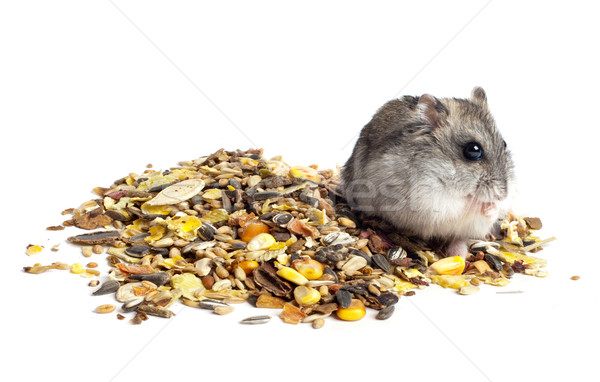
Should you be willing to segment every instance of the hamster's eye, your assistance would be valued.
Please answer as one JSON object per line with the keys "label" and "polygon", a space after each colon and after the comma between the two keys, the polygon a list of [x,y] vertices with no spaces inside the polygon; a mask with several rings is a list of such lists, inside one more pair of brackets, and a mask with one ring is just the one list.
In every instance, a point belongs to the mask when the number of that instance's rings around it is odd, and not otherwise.
{"label": "hamster's eye", "polygon": [[483,155],[483,149],[479,143],[475,142],[469,142],[464,146],[463,150],[463,154],[466,159],[471,161],[475,161],[481,159]]}

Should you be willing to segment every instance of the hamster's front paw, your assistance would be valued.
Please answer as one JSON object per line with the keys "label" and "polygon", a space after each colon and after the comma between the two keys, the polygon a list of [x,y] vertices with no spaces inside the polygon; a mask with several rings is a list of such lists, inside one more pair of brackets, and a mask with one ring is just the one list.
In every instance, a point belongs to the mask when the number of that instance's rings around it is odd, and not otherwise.
{"label": "hamster's front paw", "polygon": [[454,239],[448,246],[446,249],[446,255],[447,257],[456,256],[460,256],[464,259],[467,255],[468,253],[468,249],[466,241],[463,239]]}

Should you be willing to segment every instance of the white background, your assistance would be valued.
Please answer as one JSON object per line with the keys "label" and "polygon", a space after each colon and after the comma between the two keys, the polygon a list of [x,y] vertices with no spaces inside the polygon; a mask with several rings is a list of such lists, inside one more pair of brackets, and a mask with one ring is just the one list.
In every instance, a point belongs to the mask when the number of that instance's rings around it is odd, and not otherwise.
{"label": "white background", "polygon": [[[597,190],[598,142],[597,93],[600,63],[597,55],[598,11],[591,2],[460,1],[281,2],[119,1],[4,1],[0,6],[0,125],[2,129],[2,238],[3,276],[1,368],[3,375],[19,375],[19,380],[114,381],[223,378],[229,380],[447,380],[451,381],[592,380],[597,378],[598,308]],[[329,318],[321,330],[283,324],[276,316],[268,325],[248,327],[236,323],[246,316],[263,313],[243,305],[224,318],[178,305],[171,321],[153,318],[138,327],[92,311],[97,305],[114,302],[110,296],[91,297],[87,279],[59,270],[39,275],[24,274],[21,267],[38,262],[87,262],[78,249],[64,242],[76,229],[50,233],[44,228],[66,220],[59,212],[94,197],[90,190],[133,172],[141,173],[149,162],[161,169],[225,148],[263,147],[268,157],[280,154],[292,165],[318,164],[324,169],[346,162],[361,128],[384,102],[403,94],[466,97],[475,84],[485,88],[491,109],[514,155],[519,183],[515,212],[542,217],[545,227],[540,235],[560,238],[538,255],[549,260],[547,279],[517,276],[505,290],[522,290],[521,294],[496,294],[497,288],[486,286],[478,295],[462,296],[436,286],[401,299],[391,320],[375,322],[373,310],[360,322],[348,323]],[[47,246],[42,254],[27,258],[25,248],[29,243]],[[102,255],[91,258],[104,266]],[[60,252],[48,250],[60,242]]]}

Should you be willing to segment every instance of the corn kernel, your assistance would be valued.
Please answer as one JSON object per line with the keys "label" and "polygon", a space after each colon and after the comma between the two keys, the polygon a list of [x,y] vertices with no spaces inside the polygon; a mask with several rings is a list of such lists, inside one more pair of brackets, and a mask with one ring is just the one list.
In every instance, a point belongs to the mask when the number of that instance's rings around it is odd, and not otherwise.
{"label": "corn kernel", "polygon": [[70,270],[72,273],[76,274],[80,274],[84,273],[85,270],[83,265],[79,263],[75,263],[71,265]]}
{"label": "corn kernel", "polygon": [[452,257],[447,257],[439,260],[431,264],[430,268],[440,275],[461,275],[465,267],[465,260],[460,256],[454,256]]}
{"label": "corn kernel", "polygon": [[43,249],[45,247],[38,245],[28,245],[26,250],[26,254],[29,255],[39,254]]}
{"label": "corn kernel", "polygon": [[245,261],[241,261],[238,265],[246,274],[247,275],[251,274],[255,268],[256,269],[259,265],[258,262],[251,260],[243,260]]}
{"label": "corn kernel", "polygon": [[295,178],[304,179],[309,180],[317,184],[321,183],[321,177],[316,169],[310,167],[302,166],[297,166],[290,168],[290,175]]}
{"label": "corn kernel", "polygon": [[276,239],[268,233],[260,233],[252,238],[248,243],[246,249],[250,251],[254,251],[265,250],[269,248],[276,243]]}
{"label": "corn kernel", "polygon": [[321,298],[319,291],[311,287],[302,286],[295,287],[294,292],[294,298],[298,304],[303,305],[311,305],[315,304],[319,302]]}
{"label": "corn kernel", "polygon": [[466,286],[471,284],[463,277],[455,275],[432,275],[431,278],[432,282],[441,286],[445,288],[459,289],[461,287]]}
{"label": "corn kernel", "polygon": [[277,275],[281,277],[298,285],[303,285],[307,283],[308,283],[308,279],[304,276],[295,270],[289,267],[285,266],[283,266],[277,271]]}
{"label": "corn kernel", "polygon": [[359,320],[365,316],[366,312],[365,307],[361,300],[356,299],[352,299],[351,303],[348,308],[338,307],[337,312],[337,316],[341,319],[347,321],[355,321]]}
{"label": "corn kernel", "polygon": [[320,278],[323,274],[324,266],[319,262],[315,260],[308,258],[302,258],[304,259],[297,260],[293,262],[292,267],[309,280],[315,280]]}
{"label": "corn kernel", "polygon": [[243,232],[241,236],[241,239],[246,242],[250,242],[252,238],[262,233],[270,233],[269,227],[265,224],[258,221],[248,222],[244,228]]}

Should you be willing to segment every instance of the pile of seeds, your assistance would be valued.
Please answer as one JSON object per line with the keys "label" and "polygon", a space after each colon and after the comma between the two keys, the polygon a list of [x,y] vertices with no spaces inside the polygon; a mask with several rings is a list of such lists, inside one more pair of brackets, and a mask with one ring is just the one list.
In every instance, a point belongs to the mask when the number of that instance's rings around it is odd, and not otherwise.
{"label": "pile of seeds", "polygon": [[[109,187],[98,187],[93,190],[99,197],[67,211],[73,217],[62,225],[47,228],[54,231],[73,225],[92,232],[70,237],[68,241],[82,246],[84,256],[106,251],[110,272],[94,295],[114,293],[122,313],[133,312],[132,323],[139,324],[150,315],[168,318],[174,316],[170,307],[178,301],[188,306],[210,310],[218,314],[231,313],[234,303],[249,302],[259,308],[281,308],[280,318],[287,323],[312,322],[314,328],[322,328],[325,318],[333,314],[344,321],[360,320],[366,313],[366,307],[378,310],[377,319],[389,318],[400,295],[411,295],[433,283],[465,295],[477,292],[481,283],[505,287],[515,272],[543,277],[546,261],[525,253],[539,251],[548,240],[541,240],[533,234],[542,227],[539,218],[521,218],[513,215],[494,226],[488,241],[474,240],[469,243],[471,254],[466,260],[460,257],[444,257],[439,245],[401,234],[381,224],[358,219],[340,196],[337,171],[300,166],[290,167],[279,157],[267,160],[262,157],[262,150],[228,151],[222,149],[209,156],[183,162],[167,171],[154,171],[151,166],[141,174],[132,173],[116,181]],[[54,263],[23,268],[30,273],[41,273],[51,269],[67,269],[87,277],[100,276],[95,263],[75,264]],[[267,314],[241,320],[245,324],[263,323],[271,319]],[[97,313],[112,313],[116,307],[110,304],[97,307]],[[28,251],[39,252],[39,246],[31,246]],[[89,284],[99,285],[98,279]]]}

